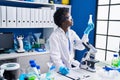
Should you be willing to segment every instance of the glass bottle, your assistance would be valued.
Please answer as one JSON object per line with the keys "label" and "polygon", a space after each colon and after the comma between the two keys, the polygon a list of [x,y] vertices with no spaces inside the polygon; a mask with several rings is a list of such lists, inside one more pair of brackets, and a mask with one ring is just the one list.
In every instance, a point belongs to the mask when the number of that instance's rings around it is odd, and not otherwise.
{"label": "glass bottle", "polygon": [[119,52],[118,50],[119,58],[119,64],[118,62],[120,68],[120,42],[119,44]]}
{"label": "glass bottle", "polygon": [[55,71],[55,66],[51,66],[49,69],[49,70],[46,74],[46,78],[49,80],[55,80],[55,75],[54,77]]}
{"label": "glass bottle", "polygon": [[36,67],[36,63],[35,60],[30,60],[29,63],[30,65],[27,69],[27,74],[28,80],[38,80],[38,72]]}
{"label": "glass bottle", "polygon": [[36,66],[38,73],[38,79],[40,80],[41,74],[40,66],[38,65],[36,65]]}
{"label": "glass bottle", "polygon": [[119,64],[119,59],[117,54],[113,54],[112,64],[111,62],[112,67],[118,67],[119,66],[118,62]]}

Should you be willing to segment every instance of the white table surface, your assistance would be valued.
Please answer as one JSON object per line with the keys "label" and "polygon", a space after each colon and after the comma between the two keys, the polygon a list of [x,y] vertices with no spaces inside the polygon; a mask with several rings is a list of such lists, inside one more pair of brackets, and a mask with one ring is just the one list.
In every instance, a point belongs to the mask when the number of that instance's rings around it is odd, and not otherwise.
{"label": "white table surface", "polygon": [[[82,69],[80,69],[70,70],[70,74],[69,72],[68,76],[72,74],[72,77],[80,77],[80,80],[120,80],[120,72],[117,73],[119,74],[113,73],[112,74],[112,75],[107,72],[105,71],[104,73],[103,66],[107,65],[109,64],[106,64],[102,63],[103,64],[99,63],[101,64],[97,64],[96,67],[96,72],[92,72]],[[55,73],[55,80],[73,80],[69,78],[67,78],[67,77],[57,73]],[[105,75],[103,74],[107,74],[107,78]],[[112,79],[111,77],[112,76]]]}

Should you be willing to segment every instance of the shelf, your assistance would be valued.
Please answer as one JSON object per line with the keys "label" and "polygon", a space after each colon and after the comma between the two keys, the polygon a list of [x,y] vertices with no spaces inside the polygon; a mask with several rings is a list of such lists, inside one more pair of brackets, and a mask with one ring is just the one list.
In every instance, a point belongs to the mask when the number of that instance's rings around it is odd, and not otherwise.
{"label": "shelf", "polygon": [[24,1],[14,1],[4,0],[0,0],[0,5],[7,6],[21,7],[35,8],[44,7],[53,7],[54,5],[53,4],[43,3],[34,2]]}
{"label": "shelf", "polygon": [[47,52],[30,52],[20,53],[16,53],[4,54],[0,54],[0,60],[11,59],[17,58],[20,57],[29,56],[36,55],[40,55],[49,54],[49,51],[45,51]]}
{"label": "shelf", "polygon": [[[50,15],[49,18],[51,15],[53,19],[53,15],[50,14],[55,14],[54,13],[54,12],[57,8],[61,7],[65,7],[70,8],[70,12],[71,10],[71,6],[69,5],[56,4],[42,3],[35,2],[21,1],[16,1],[4,0],[0,0],[0,6],[7,6],[7,7],[9,6],[16,7],[20,7],[20,10],[22,6],[23,7],[32,9],[30,8],[41,8],[43,10],[45,9],[40,7],[48,7],[52,8],[51,11],[52,9],[52,13],[49,9]],[[43,37],[46,39],[48,39],[54,28],[55,30],[56,26],[56,25],[53,24],[52,26],[48,25],[50,26],[46,25],[48,26],[44,25],[41,25],[44,27],[38,27],[40,26],[36,27],[32,27],[30,26],[26,27],[22,26],[22,23],[18,28],[18,24],[16,28],[16,26],[12,26],[6,23],[3,24],[5,24],[5,27],[3,27],[4,25],[0,28],[2,29],[3,28],[10,29],[15,28],[19,30],[19,28],[25,28],[23,29],[30,28],[28,29],[32,28],[36,29],[34,28],[42,28],[43,30],[42,29],[43,33]],[[48,53],[50,52],[27,52],[25,53],[14,53],[6,54],[8,53],[4,54],[0,54],[0,60],[11,59],[12,59],[25,56],[39,55]],[[8,12],[8,10],[10,8],[2,8],[0,7],[1,11],[3,9],[5,12],[5,16],[4,16],[6,21],[4,22],[7,22],[8,19],[7,18],[9,17],[7,12]],[[13,10],[15,15],[11,15],[13,14],[11,13],[10,18],[12,16],[13,16],[15,17],[11,19],[11,18],[9,19],[14,20],[15,20],[17,21],[18,17],[17,19],[15,18],[19,16],[17,16],[15,16],[19,14],[16,13],[16,10],[14,7],[15,10]],[[24,15],[21,13],[22,11],[21,9],[20,15],[19,18],[21,18],[20,16],[23,16],[25,19],[26,17],[25,15],[27,14],[26,12],[28,11],[23,11],[24,13]],[[48,13],[47,12],[49,11],[44,11],[44,15],[45,13],[44,17],[42,12],[41,14],[44,18]],[[26,21],[29,20],[31,21],[30,18],[27,18]],[[11,9],[9,10],[11,12],[12,12],[11,10],[13,9]],[[34,14],[32,15],[38,15],[36,14],[32,13]],[[31,14],[29,10],[28,10],[30,14]],[[23,20],[21,19],[20,19],[21,21]],[[31,17],[30,15],[29,17]],[[24,35],[24,32],[23,33]]]}

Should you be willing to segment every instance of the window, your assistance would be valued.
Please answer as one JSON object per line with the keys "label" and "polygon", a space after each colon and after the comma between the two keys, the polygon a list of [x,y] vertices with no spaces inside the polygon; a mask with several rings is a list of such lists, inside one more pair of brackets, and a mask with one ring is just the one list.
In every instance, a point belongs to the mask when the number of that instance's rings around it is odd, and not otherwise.
{"label": "window", "polygon": [[119,11],[120,7],[120,0],[98,0],[97,11],[97,17],[96,32],[96,42],[95,47],[96,47],[98,51],[96,55],[96,59],[99,59],[101,61],[107,60],[111,60],[112,57],[114,53],[118,51],[119,50],[120,40],[120,9]]}

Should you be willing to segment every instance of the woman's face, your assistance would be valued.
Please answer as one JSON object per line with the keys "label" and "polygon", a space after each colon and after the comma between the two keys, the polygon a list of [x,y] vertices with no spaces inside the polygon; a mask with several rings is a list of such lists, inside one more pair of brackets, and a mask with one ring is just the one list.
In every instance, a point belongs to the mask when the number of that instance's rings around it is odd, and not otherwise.
{"label": "woman's face", "polygon": [[72,16],[68,13],[67,15],[66,13],[65,19],[66,19],[64,23],[65,25],[69,27],[73,25],[73,23]]}

